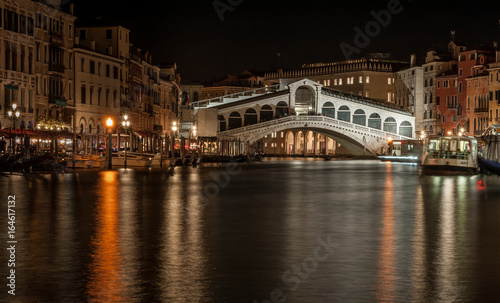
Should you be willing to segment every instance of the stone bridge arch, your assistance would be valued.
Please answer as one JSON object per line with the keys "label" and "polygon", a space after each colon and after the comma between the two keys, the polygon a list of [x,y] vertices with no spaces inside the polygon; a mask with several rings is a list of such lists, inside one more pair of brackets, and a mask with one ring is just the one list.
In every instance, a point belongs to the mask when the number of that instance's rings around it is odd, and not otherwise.
{"label": "stone bridge arch", "polygon": [[326,136],[332,138],[354,155],[364,155],[365,147],[367,154],[376,155],[382,153],[387,144],[387,138],[391,137],[396,140],[403,139],[412,139],[394,133],[390,133],[375,129],[322,116],[292,116],[285,118],[271,121],[234,130],[219,133],[221,139],[237,139],[252,144],[273,133],[284,132],[290,130],[297,130],[312,131]]}

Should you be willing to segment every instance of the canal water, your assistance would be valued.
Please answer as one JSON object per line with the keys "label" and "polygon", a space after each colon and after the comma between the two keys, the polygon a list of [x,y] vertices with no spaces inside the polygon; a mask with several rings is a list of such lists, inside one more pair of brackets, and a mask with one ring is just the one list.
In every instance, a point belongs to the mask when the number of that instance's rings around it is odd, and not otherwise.
{"label": "canal water", "polygon": [[[158,169],[146,170],[85,171],[63,174],[0,176],[2,198],[0,222],[0,275],[3,279],[0,302],[374,302],[499,302],[500,295],[500,178],[495,176],[421,176],[417,166],[366,161],[323,161],[303,160],[268,160],[261,163],[182,167],[177,167],[172,175]],[[15,196],[15,296],[8,294],[11,254],[8,250],[8,195]]]}

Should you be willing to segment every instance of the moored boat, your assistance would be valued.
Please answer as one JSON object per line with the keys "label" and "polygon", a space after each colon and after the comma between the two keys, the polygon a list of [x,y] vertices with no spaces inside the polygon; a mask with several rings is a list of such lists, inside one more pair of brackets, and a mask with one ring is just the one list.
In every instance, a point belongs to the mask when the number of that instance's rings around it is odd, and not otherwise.
{"label": "moored boat", "polygon": [[384,162],[390,162],[413,163],[420,163],[422,152],[423,145],[423,141],[419,140],[394,140],[396,141],[389,140],[389,148],[387,154],[378,156],[379,159]]}
{"label": "moored boat", "polygon": [[478,168],[478,149],[477,140],[471,137],[459,136],[453,136],[431,135],[425,139],[421,165],[423,174],[442,174],[447,175],[470,174],[477,174]]}
{"label": "moored boat", "polygon": [[[152,157],[142,156],[139,154],[127,153],[126,158],[127,167],[151,167],[152,165]],[[115,166],[125,166],[125,154],[124,152],[120,152],[117,154],[113,154],[112,161],[112,165]]]}
{"label": "moored boat", "polygon": [[65,158],[66,163],[68,168],[93,168],[94,166],[94,161],[91,156],[87,156],[75,155],[74,161],[72,157]]}

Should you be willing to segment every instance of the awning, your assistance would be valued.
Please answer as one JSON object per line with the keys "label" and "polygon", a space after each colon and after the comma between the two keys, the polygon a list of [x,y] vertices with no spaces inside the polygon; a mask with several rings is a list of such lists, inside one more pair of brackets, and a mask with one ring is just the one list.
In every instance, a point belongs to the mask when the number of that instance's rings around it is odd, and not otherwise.
{"label": "awning", "polygon": [[18,136],[22,134],[22,135],[26,135],[31,136],[36,134],[36,132],[32,130],[26,129],[20,130],[22,129],[0,129],[0,135],[10,138],[10,135],[14,136]]}

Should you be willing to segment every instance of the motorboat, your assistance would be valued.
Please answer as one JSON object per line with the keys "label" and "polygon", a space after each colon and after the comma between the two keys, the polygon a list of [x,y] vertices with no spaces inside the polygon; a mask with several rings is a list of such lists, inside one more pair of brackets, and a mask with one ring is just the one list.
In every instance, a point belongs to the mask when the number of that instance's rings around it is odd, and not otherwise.
{"label": "motorboat", "polygon": [[126,157],[125,156],[125,152],[121,152],[113,154],[112,161],[112,165],[115,166],[125,166],[125,160],[126,158],[127,167],[151,167],[152,165],[152,157],[150,157],[139,154],[127,152]]}
{"label": "motorboat", "polygon": [[478,170],[478,144],[476,139],[472,137],[458,136],[431,135],[425,139],[421,165],[423,174],[429,174],[452,175],[469,174],[477,174]]}
{"label": "motorboat", "polygon": [[64,158],[65,162],[66,161],[68,169],[69,168],[93,168],[94,166],[94,160],[91,156],[75,155],[75,156],[74,160],[72,157]]}
{"label": "motorboat", "polygon": [[482,151],[478,155],[478,160],[481,171],[484,171],[500,175],[500,124],[496,124],[490,126],[484,133],[482,136],[485,144]]}
{"label": "motorboat", "polygon": [[423,142],[422,140],[390,140],[387,154],[378,156],[379,159],[384,162],[392,162],[411,163],[415,164],[420,163],[421,158],[422,154]]}

